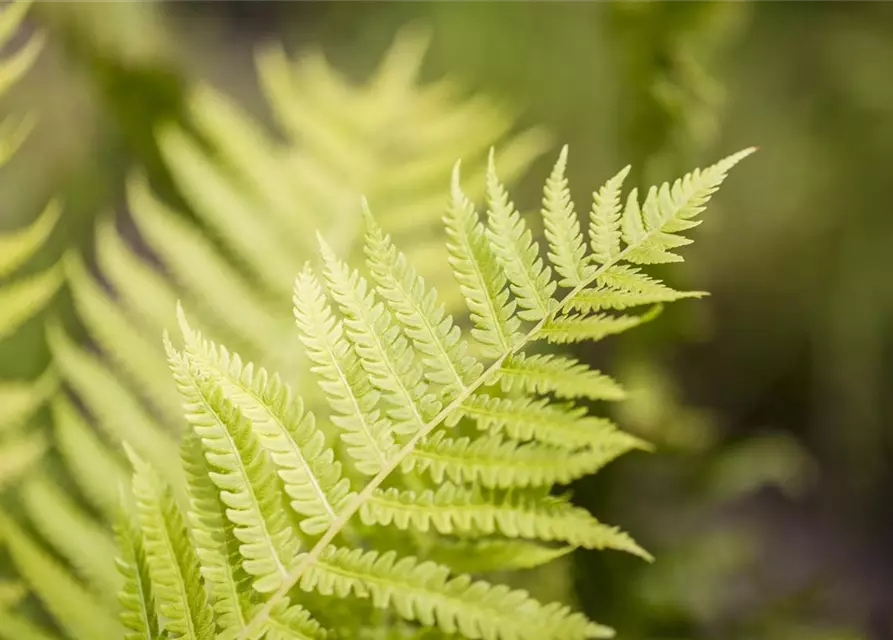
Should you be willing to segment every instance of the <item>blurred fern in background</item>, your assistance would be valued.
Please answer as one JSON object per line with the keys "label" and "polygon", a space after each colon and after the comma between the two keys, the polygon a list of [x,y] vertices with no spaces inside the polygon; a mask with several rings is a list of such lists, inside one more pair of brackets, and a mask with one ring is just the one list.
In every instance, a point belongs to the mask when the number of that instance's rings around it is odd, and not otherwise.
{"label": "blurred fern in background", "polygon": [[[60,204],[53,200],[28,228],[0,233],[0,340],[9,339],[23,323],[41,310],[56,293],[62,280],[60,270],[57,266],[30,273],[25,272],[26,265],[42,248],[53,229],[60,213]],[[54,390],[56,381],[49,370],[36,381],[0,380],[0,490],[13,483],[42,455],[46,445],[44,434],[29,427],[33,416]],[[6,92],[31,68],[43,45],[43,38],[39,35],[33,35],[16,50],[7,53],[0,63],[0,95]],[[34,118],[27,115],[6,115],[0,124],[0,167],[6,164],[26,140],[34,124]],[[18,1],[5,7],[0,14],[0,48],[7,46],[17,33],[31,3]]]}

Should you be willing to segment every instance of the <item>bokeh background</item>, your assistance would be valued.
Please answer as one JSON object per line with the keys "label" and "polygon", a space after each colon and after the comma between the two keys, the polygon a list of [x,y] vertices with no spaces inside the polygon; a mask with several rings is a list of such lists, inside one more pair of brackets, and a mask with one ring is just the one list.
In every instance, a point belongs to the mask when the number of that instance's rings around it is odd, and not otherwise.
{"label": "bokeh background", "polygon": [[[657,444],[656,453],[629,456],[573,488],[576,500],[630,531],[659,559],[650,567],[615,555],[580,552],[532,580],[537,588],[572,600],[631,640],[882,640],[893,635],[893,144],[893,3],[458,3],[148,2],[45,2],[34,5],[24,30],[42,30],[48,42],[35,69],[5,99],[4,109],[35,112],[40,122],[26,145],[0,176],[0,231],[27,225],[54,193],[65,201],[65,213],[50,240],[27,268],[39,271],[73,248],[91,255],[96,216],[125,211],[125,181],[140,166],[176,198],[153,134],[160,123],[186,121],[185,99],[192,86],[209,82],[263,121],[271,119],[257,83],[253,54],[261,43],[279,41],[293,54],[322,49],[333,66],[358,81],[369,74],[402,25],[426,27],[432,36],[421,77],[454,79],[468,95],[485,94],[518,114],[517,128],[540,127],[550,135],[550,148],[517,182],[517,199],[535,209],[540,186],[561,144],[571,144],[570,182],[580,209],[592,189],[630,162],[633,185],[667,180],[751,144],[761,150],[736,170],[722,189],[683,266],[666,273],[672,284],[712,292],[705,301],[672,305],[657,323],[580,354],[623,380],[635,393],[617,415],[623,426]],[[63,290],[53,304],[0,343],[0,376],[33,379],[48,366],[44,324],[59,314],[76,327],[71,301]]]}

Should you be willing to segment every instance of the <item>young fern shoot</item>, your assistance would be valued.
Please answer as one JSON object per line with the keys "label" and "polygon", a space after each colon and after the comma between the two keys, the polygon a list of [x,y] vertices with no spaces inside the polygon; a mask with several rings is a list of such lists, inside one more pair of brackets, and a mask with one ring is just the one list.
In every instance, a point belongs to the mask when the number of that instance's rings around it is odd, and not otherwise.
{"label": "young fern shoot", "polygon": [[[635,190],[621,198],[626,168],[594,194],[586,241],[565,180],[566,147],[545,185],[542,210],[548,249],[543,251],[499,179],[491,153],[487,179],[485,221],[462,189],[456,164],[445,222],[450,265],[468,306],[472,328],[467,335],[366,207],[366,275],[346,264],[321,240],[322,271],[305,266],[294,286],[295,322],[330,411],[314,404],[313,411],[279,379],[200,335],[179,311],[184,347],[165,341],[177,385],[185,399],[190,430],[182,445],[189,504],[187,518],[142,462],[138,466],[140,518],[123,530],[127,587],[122,622],[137,637],[151,638],[160,625],[171,637],[208,638],[211,614],[217,638],[350,638],[388,626],[402,639],[432,632],[475,640],[579,640],[612,636],[613,631],[560,604],[540,604],[527,593],[472,578],[469,572],[536,566],[575,548],[612,549],[651,559],[630,536],[549,491],[595,471],[626,452],[648,446],[604,418],[591,415],[577,400],[619,400],[625,394],[612,378],[568,357],[524,352],[536,344],[598,340],[651,320],[663,303],[702,293],[676,291],[643,270],[648,265],[682,260],[675,251],[691,241],[685,237],[730,169],[754,150],[748,149],[649,191],[641,204]],[[194,551],[179,547],[159,559],[158,531],[179,532],[185,522]],[[645,306],[639,315],[625,309]],[[134,583],[145,574],[150,584]]]}

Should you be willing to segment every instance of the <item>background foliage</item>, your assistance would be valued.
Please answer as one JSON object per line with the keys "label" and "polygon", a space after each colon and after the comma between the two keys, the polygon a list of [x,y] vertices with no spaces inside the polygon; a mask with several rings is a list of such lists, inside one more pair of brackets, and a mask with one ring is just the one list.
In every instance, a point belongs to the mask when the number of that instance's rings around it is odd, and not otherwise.
{"label": "background foliage", "polygon": [[[758,161],[739,168],[676,284],[713,292],[698,305],[677,305],[658,324],[584,356],[597,364],[609,361],[628,372],[620,378],[640,391],[622,419],[659,445],[657,454],[633,456],[574,490],[577,500],[633,531],[662,562],[642,569],[630,560],[580,552],[570,559],[572,582],[560,568],[536,579],[543,589],[572,593],[586,610],[634,638],[884,638],[890,633],[891,450],[889,432],[893,421],[893,290],[890,286],[893,188],[888,176],[893,140],[893,88],[888,81],[893,55],[893,6],[888,4],[736,3],[518,4],[337,4],[253,3],[40,3],[25,28],[44,29],[48,42],[35,70],[4,99],[8,112],[35,112],[41,124],[0,178],[0,229],[18,228],[33,219],[53,194],[61,194],[66,210],[45,248],[27,267],[37,273],[74,246],[91,251],[95,216],[125,211],[125,178],[134,166],[144,166],[162,194],[178,198],[153,134],[158,124],[173,119],[187,123],[189,87],[204,79],[267,120],[251,57],[257,44],[273,38],[295,53],[321,46],[335,65],[357,78],[366,76],[399,27],[414,20],[434,34],[423,77],[450,75],[520,111],[520,127],[544,126],[555,141],[571,140],[570,184],[598,184],[628,162],[636,168],[632,184],[652,183],[751,143],[762,146]],[[67,293],[0,346],[0,374],[9,379],[38,377],[48,362],[43,323],[58,310],[74,329]],[[520,183],[522,199],[535,202],[538,179]],[[546,159],[530,170],[534,178],[547,172]]]}

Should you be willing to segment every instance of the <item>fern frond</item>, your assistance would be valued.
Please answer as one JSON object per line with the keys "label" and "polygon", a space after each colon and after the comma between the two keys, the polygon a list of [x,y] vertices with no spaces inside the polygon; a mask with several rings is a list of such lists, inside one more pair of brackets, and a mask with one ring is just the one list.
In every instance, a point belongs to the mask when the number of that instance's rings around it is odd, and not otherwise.
{"label": "fern frond", "polygon": [[294,316],[309,357],[314,364],[311,370],[319,377],[321,386],[335,415],[331,417],[332,422],[342,430],[341,436],[358,472],[374,476],[384,467],[396,448],[390,422],[376,407],[381,393],[374,389],[362,370],[358,357],[345,337],[342,323],[332,313],[322,288],[309,266],[305,266],[295,283],[294,302]]}
{"label": "fern frond", "polygon": [[178,353],[166,342],[174,377],[187,403],[186,417],[201,439],[208,462],[215,469],[210,475],[220,492],[220,497],[227,507],[226,515],[235,526],[234,533],[241,543],[239,549],[244,559],[242,565],[245,571],[254,577],[253,588],[262,593],[276,590],[287,575],[299,548],[299,541],[284,512],[275,467],[253,431],[251,422],[224,396],[220,387],[196,370],[195,365]]}
{"label": "fern frond", "polygon": [[239,541],[234,532],[234,526],[227,517],[225,504],[221,501],[217,488],[211,479],[201,440],[194,430],[189,430],[184,435],[181,447],[181,455],[185,469],[189,502],[188,518],[189,526],[200,563],[202,575],[208,585],[213,602],[218,638],[232,638],[245,627],[249,610],[250,599],[243,589],[243,585],[250,581],[250,577],[240,566]]}
{"label": "fern frond", "polygon": [[383,304],[377,301],[366,280],[335,257],[328,245],[321,241],[325,276],[332,296],[340,306],[348,335],[372,384],[381,392],[384,399],[391,405],[386,412],[398,434],[409,435],[416,433],[440,410],[441,404],[429,391],[423,379],[422,366],[416,360],[408,342],[393,323],[391,314]]}
{"label": "fern frond", "polygon": [[[32,590],[63,631],[72,638],[89,638],[99,640],[120,640],[123,635],[123,630],[114,617],[109,614],[107,609],[44,550],[37,545],[24,531],[5,515],[0,517],[0,532],[18,572],[31,586]],[[6,627],[5,613],[3,623],[0,627]]]}
{"label": "fern frond", "polygon": [[631,168],[626,166],[597,191],[593,193],[593,203],[590,215],[589,234],[593,261],[599,264],[609,263],[617,259],[621,251],[621,190],[623,183]]}
{"label": "fern frond", "polygon": [[651,300],[655,303],[680,297],[700,297],[708,294],[699,291],[687,292],[679,292],[669,287],[660,280],[644,273],[641,268],[627,265],[614,265],[600,272],[596,280],[600,289],[609,289],[633,296],[638,296],[646,300]]}
{"label": "fern frond", "polygon": [[688,298],[700,298],[705,296],[707,292],[693,291],[684,292],[672,290],[668,286],[661,293],[645,293],[605,287],[581,291],[568,302],[568,308],[588,313],[609,309],[620,310],[638,306],[660,304]]}
{"label": "fern frond", "polygon": [[527,355],[519,353],[506,359],[501,365],[498,372],[499,382],[503,391],[510,394],[516,392],[531,394],[542,394],[551,393],[560,398],[588,398],[594,400],[623,400],[627,395],[620,385],[610,377],[574,359],[550,354],[541,354]]}
{"label": "fern frond", "polygon": [[592,549],[619,549],[650,560],[651,556],[635,543],[630,536],[617,528],[601,524],[585,510],[554,499],[535,500],[509,496],[500,498],[483,494],[476,490],[460,488],[445,482],[436,490],[426,490],[420,493],[395,489],[379,490],[360,508],[359,517],[367,525],[394,526],[402,530],[436,531],[442,535],[483,536],[498,534],[508,537],[540,540],[548,542],[557,541]]}
{"label": "fern frond", "polygon": [[680,261],[681,257],[670,250],[692,242],[678,233],[696,227],[701,222],[695,219],[704,209],[707,201],[724,180],[730,169],[753,152],[752,147],[732,155],[703,170],[696,170],[675,181],[671,186],[667,183],[650,189],[640,211],[634,190],[631,194],[622,216],[622,238],[628,246],[624,251],[624,259],[637,264],[649,264]]}
{"label": "fern frond", "polygon": [[548,257],[561,277],[558,284],[563,287],[576,287],[583,284],[592,270],[585,262],[586,249],[583,240],[579,219],[576,214],[565,175],[568,152],[568,148],[565,144],[545,185],[541,212],[543,217],[545,235],[549,243]]}
{"label": "fern frond", "polygon": [[[453,427],[464,417],[483,430],[521,442],[534,441],[529,448],[550,446],[573,455],[593,455],[586,462],[597,467],[627,450],[645,447],[636,439],[619,433],[610,421],[588,415],[585,408],[560,404],[527,394],[504,398],[488,396],[479,389],[500,383],[502,366],[533,341],[567,342],[596,339],[631,328],[653,317],[660,306],[640,316],[568,313],[575,295],[598,283],[598,278],[639,251],[666,250],[683,245],[683,237],[667,238],[667,234],[679,232],[706,201],[709,189],[703,184],[718,184],[719,178],[744,152],[705,171],[713,177],[688,179],[681,195],[660,226],[639,216],[638,221],[625,214],[621,217],[621,238],[627,245],[607,261],[585,271],[586,278],[561,299],[549,303],[551,310],[524,335],[519,334],[520,319],[514,316],[517,302],[500,267],[495,238],[488,238],[472,205],[458,187],[458,165],[454,171],[452,197],[445,221],[449,237],[450,260],[472,313],[474,345],[493,358],[489,368],[425,422],[405,434],[412,434],[395,455],[364,487],[308,552],[296,559],[295,568],[255,614],[247,629],[259,630],[294,585],[319,582],[325,558],[337,555],[375,563],[376,554],[365,556],[358,550],[335,551],[331,544],[358,511],[368,522],[386,522],[415,533],[427,528],[470,535],[475,532],[524,533],[552,540],[562,534],[571,544],[623,546],[634,553],[646,554],[621,533],[600,525],[581,534],[586,526],[562,520],[569,512],[532,515],[512,497],[479,493],[469,488],[444,490],[439,505],[434,491],[418,494],[411,473],[400,482],[389,477],[395,469],[435,468],[424,456],[437,454],[438,436],[430,436],[439,427]],[[395,397],[407,416],[424,390],[421,368],[412,362],[414,354],[391,321],[389,306],[376,301],[365,280],[349,268],[323,243],[326,278],[345,318],[349,335],[377,388]],[[366,575],[361,581],[354,567],[344,575],[328,577],[323,594],[376,594]],[[557,386],[550,376],[558,372],[537,363],[533,380],[520,374],[516,384]],[[477,628],[461,628],[466,637],[525,637],[500,622],[483,636]],[[462,482],[480,472],[458,462],[451,472]],[[532,637],[569,637],[552,629]],[[580,370],[563,362],[559,371],[580,375]],[[502,237],[520,238],[510,223]],[[502,506],[512,515],[501,520],[494,513]],[[422,624],[430,625],[436,618],[431,612]],[[390,604],[393,590],[379,607]],[[447,463],[434,472],[447,474]],[[498,196],[497,206],[511,207]],[[385,568],[392,573],[393,558]],[[382,487],[388,480],[397,486]],[[592,256],[584,256],[588,268]],[[578,628],[577,638],[587,634]],[[422,422],[416,413],[413,422]]]}
{"label": "fern frond", "polygon": [[147,560],[141,533],[129,513],[123,512],[115,529],[117,542],[120,555],[115,562],[124,581],[118,596],[122,608],[119,615],[121,623],[127,630],[123,637],[127,640],[155,640],[160,637],[160,631]]}
{"label": "fern frond", "polygon": [[219,383],[222,394],[251,421],[252,430],[277,467],[293,509],[301,516],[301,529],[309,535],[315,535],[325,530],[354,495],[347,479],[342,477],[340,462],[335,461],[334,451],[326,447],[324,434],[316,427],[314,414],[304,410],[303,403],[276,375],[270,376],[264,369],[243,364],[238,354],[230,354],[226,349],[204,339],[188,325],[182,309],[178,309],[181,329],[185,339],[187,353],[205,375],[210,375]]}
{"label": "fern frond", "polygon": [[134,467],[133,488],[139,525],[143,538],[150,578],[163,626],[173,637],[191,640],[210,640],[214,635],[213,612],[207,598],[201,577],[199,559],[190,543],[184,520],[171,491],[149,465],[130,452],[131,461]]}
{"label": "fern frond", "polygon": [[615,335],[629,330],[654,319],[661,311],[661,306],[655,306],[649,311],[640,315],[622,315],[614,316],[606,314],[600,314],[588,315],[572,313],[552,319],[548,319],[539,329],[538,336],[553,344],[560,344],[587,341],[598,341],[610,335]]}
{"label": "fern frond", "polygon": [[441,393],[445,399],[449,399],[465,390],[469,382],[480,375],[483,368],[472,356],[467,354],[468,346],[451,316],[447,315],[444,306],[438,302],[436,290],[427,287],[403,253],[398,250],[366,209],[367,232],[366,253],[370,270],[378,284],[378,291],[390,305],[416,350],[421,354],[425,367],[425,375],[429,382],[443,386]]}
{"label": "fern frond", "polygon": [[474,582],[466,576],[451,578],[448,568],[431,562],[420,563],[413,557],[398,558],[397,553],[340,549],[330,546],[321,553],[319,559],[304,575],[298,586],[305,591],[313,590],[323,595],[348,596],[370,599],[375,607],[392,609],[402,618],[429,626],[435,626],[448,634],[457,633],[474,640],[539,640],[550,637],[572,640],[611,637],[612,632],[559,604],[541,605],[522,591],[512,591],[504,586],[493,586],[483,581]]}
{"label": "fern frond", "polygon": [[592,438],[597,445],[570,452],[563,448],[535,443],[520,444],[496,435],[485,435],[473,439],[466,437],[455,439],[446,437],[444,432],[438,432],[420,444],[403,463],[404,471],[418,470],[428,472],[436,484],[443,484],[445,477],[457,484],[475,484],[489,488],[505,489],[566,484],[581,477],[594,473],[615,458],[631,450],[645,447],[636,438],[615,430],[607,430],[598,438]]}
{"label": "fern frond", "polygon": [[516,304],[510,297],[505,276],[487,240],[485,231],[473,204],[462,191],[459,181],[459,164],[453,170],[450,204],[444,219],[448,238],[449,260],[469,308],[471,319],[475,326],[471,334],[481,346],[484,356],[495,357],[514,349],[520,336],[520,321],[515,315]]}
{"label": "fern frond", "polygon": [[[106,219],[97,228],[97,260],[102,277],[94,277],[78,259],[65,264],[75,303],[99,353],[78,347],[58,326],[48,332],[59,375],[84,413],[62,394],[53,411],[63,460],[86,498],[104,514],[116,510],[114,493],[130,484],[121,474],[116,448],[122,440],[134,446],[139,526],[131,530],[130,565],[137,569],[137,546],[142,544],[160,630],[148,623],[130,631],[161,639],[192,638],[326,637],[326,631],[308,616],[315,602],[292,605],[283,590],[296,573],[301,541],[320,534],[315,553],[332,543],[367,544],[365,529],[354,530],[347,522],[364,497],[351,491],[338,466],[348,463],[325,444],[337,425],[349,452],[359,451],[371,484],[380,484],[446,414],[443,405],[475,390],[483,373],[448,313],[462,296],[435,259],[441,256],[418,242],[406,256],[389,247],[386,233],[377,238],[380,260],[369,281],[346,281],[346,296],[332,292],[343,319],[330,311],[324,294],[309,293],[312,314],[302,330],[335,417],[315,423],[305,408],[322,404],[302,386],[303,403],[287,391],[305,380],[306,362],[291,352],[298,339],[280,313],[294,275],[312,241],[308,227],[344,230],[360,192],[382,210],[382,226],[398,241],[429,227],[441,198],[440,180],[460,156],[471,169],[465,188],[476,199],[486,191],[482,168],[488,147],[505,138],[497,160],[509,181],[545,148],[539,131],[510,137],[511,119],[487,99],[453,100],[445,83],[420,90],[415,86],[420,50],[396,47],[372,84],[355,87],[327,69],[320,57],[293,67],[280,58],[281,87],[265,86],[279,118],[290,121],[284,142],[271,138],[222,96],[206,88],[191,94],[189,107],[202,141],[170,128],[159,132],[159,144],[197,222],[168,208],[139,177],[128,183],[128,199],[139,233],[153,255],[142,257]],[[235,349],[225,350],[198,337],[179,355],[167,344],[178,378],[172,386],[161,347],[146,337],[174,328],[174,301],[179,300],[204,334]],[[534,242],[515,211],[494,225],[527,270],[538,268]],[[73,544],[87,537],[63,498],[55,531],[44,523],[39,527],[56,544],[60,527],[71,521],[72,539],[54,546],[93,587],[97,581],[73,556]],[[181,417],[173,388],[187,397],[192,453],[182,462],[188,472],[185,484],[173,451]],[[502,280],[506,334],[520,338],[508,281]],[[499,271],[501,259],[478,220],[475,235],[490,258],[484,272]],[[190,507],[188,534],[174,500],[185,487]],[[337,253],[357,248],[356,237],[341,232]],[[422,485],[426,480],[408,473],[393,484]],[[20,640],[47,635],[19,624]],[[75,632],[61,623],[66,635],[103,639],[103,635]],[[408,263],[423,250],[427,259],[415,269]],[[520,546],[530,562],[546,556]],[[40,491],[30,488],[29,507],[39,501]],[[236,352],[267,367],[243,364]],[[432,632],[401,623],[401,631]],[[104,437],[96,436],[86,422],[94,421]],[[162,473],[167,483],[147,471],[150,466]],[[441,289],[440,303],[426,281]],[[151,599],[137,595],[148,613]],[[264,372],[280,369],[282,381]],[[465,466],[458,473],[483,476]]]}
{"label": "fern frond", "polygon": [[479,394],[470,398],[462,404],[460,410],[462,414],[477,421],[477,428],[495,433],[504,433],[512,439],[522,441],[535,440],[541,443],[574,450],[598,442],[613,425],[609,420],[586,415],[586,408],[551,403],[545,398],[502,398]]}
{"label": "fern frond", "polygon": [[510,282],[510,288],[522,310],[517,314],[521,319],[536,322],[550,314],[556,303],[552,297],[557,285],[551,278],[551,268],[544,266],[539,254],[539,249],[526,225],[497,177],[493,153],[491,149],[487,175],[488,226],[487,237],[498,260]]}

